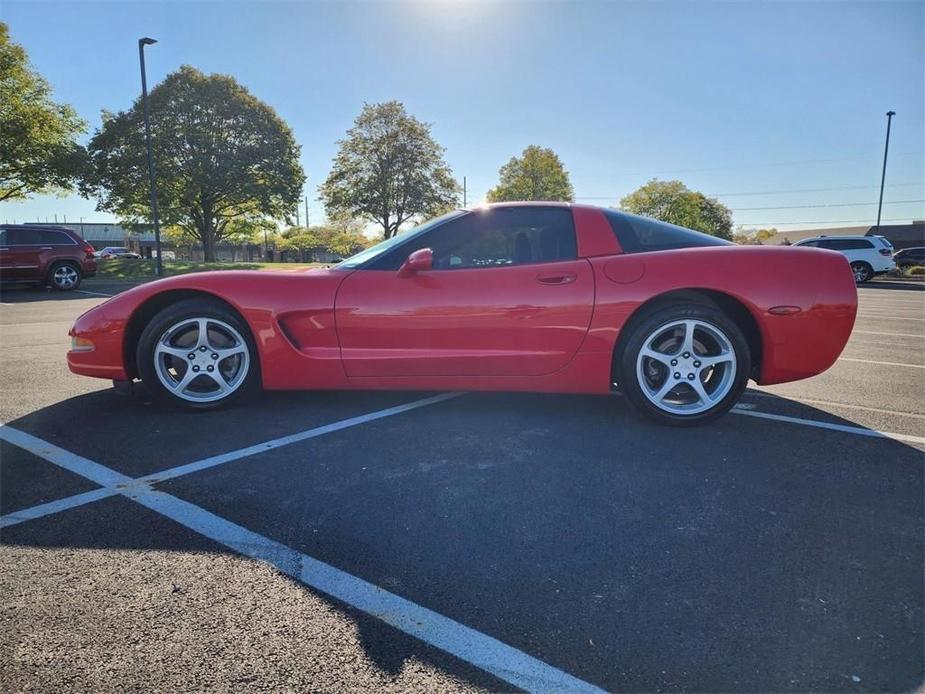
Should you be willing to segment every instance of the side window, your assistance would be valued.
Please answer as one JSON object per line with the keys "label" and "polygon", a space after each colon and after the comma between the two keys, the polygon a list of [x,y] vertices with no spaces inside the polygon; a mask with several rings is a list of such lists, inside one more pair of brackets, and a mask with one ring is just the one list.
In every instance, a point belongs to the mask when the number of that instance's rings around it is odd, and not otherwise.
{"label": "side window", "polygon": [[797,245],[801,247],[819,247],[820,243],[819,241],[810,241],[808,242],[801,242],[795,245]]}
{"label": "side window", "polygon": [[845,243],[844,250],[868,250],[874,247],[871,241],[860,239],[856,240],[846,240],[842,243]]}
{"label": "side window", "polygon": [[817,242],[818,247],[821,248],[833,250],[838,250],[837,246],[836,246],[834,241],[827,239],[822,239]]}
{"label": "side window", "polygon": [[381,270],[397,270],[410,253],[422,248],[430,248],[433,252],[435,270],[501,267],[523,264],[552,262],[577,259],[577,247],[571,210],[564,207],[504,207],[474,211],[445,222],[371,262],[366,269]]}
{"label": "side window", "polygon": [[548,207],[512,207],[493,209],[473,214],[467,229],[460,225],[450,234],[434,234],[438,237],[433,245],[435,269],[487,268],[493,267],[554,262],[577,259],[577,249],[572,214],[568,208]]}
{"label": "side window", "polygon": [[0,245],[5,246],[7,245],[7,230],[5,229],[0,229]]}
{"label": "side window", "polygon": [[41,242],[39,235],[41,233],[37,230],[26,228],[9,229],[7,233],[7,243],[12,246],[39,245]]}
{"label": "side window", "polygon": [[45,245],[75,245],[71,238],[62,232],[49,230],[37,230],[37,234],[39,239],[38,243]]}
{"label": "side window", "polygon": [[622,248],[625,253],[646,252],[687,248],[726,245],[731,245],[731,242],[706,234],[664,222],[615,210],[605,210],[605,214]]}

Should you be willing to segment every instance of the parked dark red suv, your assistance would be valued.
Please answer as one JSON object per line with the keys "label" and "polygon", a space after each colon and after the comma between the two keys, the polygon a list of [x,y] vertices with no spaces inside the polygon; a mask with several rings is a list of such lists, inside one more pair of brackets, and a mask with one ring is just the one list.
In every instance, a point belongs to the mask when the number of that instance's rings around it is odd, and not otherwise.
{"label": "parked dark red suv", "polygon": [[0,225],[0,282],[34,282],[63,291],[76,289],[84,277],[93,277],[97,270],[93,247],[82,239],[77,233],[65,227],[58,226]]}

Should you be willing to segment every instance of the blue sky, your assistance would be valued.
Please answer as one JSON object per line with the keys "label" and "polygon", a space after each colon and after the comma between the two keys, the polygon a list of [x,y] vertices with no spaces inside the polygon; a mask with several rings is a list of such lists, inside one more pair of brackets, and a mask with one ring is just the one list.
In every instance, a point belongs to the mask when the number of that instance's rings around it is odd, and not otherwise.
{"label": "blue sky", "polygon": [[[876,219],[876,205],[877,198],[887,109],[895,110],[883,218],[904,220],[925,218],[925,45],[925,3],[879,2],[866,3],[392,2],[337,3],[287,2],[26,2],[2,0],[0,17],[54,88],[56,98],[72,104],[94,129],[99,126],[101,109],[122,110],[140,93],[136,41],[146,34],[160,41],[147,52],[149,85],[186,63],[208,72],[230,73],[290,123],[301,146],[313,223],[324,214],[315,189],[328,172],[338,141],[365,103],[400,99],[412,114],[429,123],[458,179],[467,176],[470,203],[479,201],[496,182],[499,167],[530,143],[553,148],[569,169],[578,200],[610,206],[650,178],[678,178],[693,188],[716,196],[733,209],[736,223],[790,229]],[[110,220],[111,216],[94,211],[95,202],[68,195],[0,205],[0,220]]]}

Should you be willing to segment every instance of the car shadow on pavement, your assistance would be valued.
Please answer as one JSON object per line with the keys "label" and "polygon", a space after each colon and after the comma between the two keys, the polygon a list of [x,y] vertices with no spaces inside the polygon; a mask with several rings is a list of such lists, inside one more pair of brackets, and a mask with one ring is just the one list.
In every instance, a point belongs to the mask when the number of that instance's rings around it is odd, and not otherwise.
{"label": "car shadow on pavement", "polygon": [[[620,398],[521,394],[468,394],[463,397],[298,443],[154,486],[507,643],[607,690],[908,690],[920,685],[922,672],[923,547],[922,451],[903,442],[732,415],[704,428],[668,429],[643,421]],[[227,411],[191,414],[171,412],[103,390],[63,401],[9,424],[134,477],[420,397],[409,393],[270,393]],[[42,548],[224,553],[228,551],[119,497],[6,528],[2,544]],[[413,656],[491,689],[507,687],[349,607],[307,588],[355,622],[367,657],[394,674]],[[857,423],[794,401],[768,396],[760,410],[854,427]],[[29,485],[29,465],[21,464],[3,485]]]}

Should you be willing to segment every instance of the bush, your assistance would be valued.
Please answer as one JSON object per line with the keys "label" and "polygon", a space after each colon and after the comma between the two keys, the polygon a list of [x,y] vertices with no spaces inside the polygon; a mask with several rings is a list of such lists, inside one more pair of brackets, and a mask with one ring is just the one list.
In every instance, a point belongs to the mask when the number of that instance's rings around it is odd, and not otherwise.
{"label": "bush", "polygon": [[906,269],[905,274],[909,276],[920,276],[925,275],[925,266],[913,266]]}

